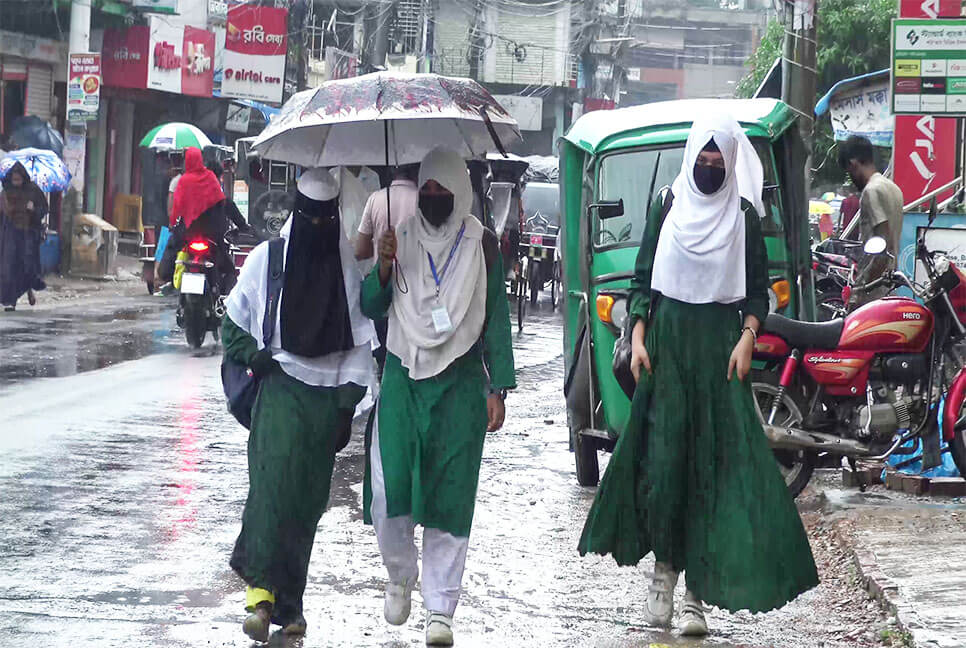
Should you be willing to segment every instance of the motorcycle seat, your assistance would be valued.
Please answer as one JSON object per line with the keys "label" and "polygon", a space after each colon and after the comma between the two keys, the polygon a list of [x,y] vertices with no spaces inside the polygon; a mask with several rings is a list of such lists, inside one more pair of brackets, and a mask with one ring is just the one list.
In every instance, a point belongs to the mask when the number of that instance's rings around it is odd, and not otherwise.
{"label": "motorcycle seat", "polygon": [[775,314],[769,314],[763,327],[763,331],[780,337],[793,348],[806,349],[835,350],[838,346],[844,326],[844,319],[840,318],[827,322],[814,323],[791,319]]}

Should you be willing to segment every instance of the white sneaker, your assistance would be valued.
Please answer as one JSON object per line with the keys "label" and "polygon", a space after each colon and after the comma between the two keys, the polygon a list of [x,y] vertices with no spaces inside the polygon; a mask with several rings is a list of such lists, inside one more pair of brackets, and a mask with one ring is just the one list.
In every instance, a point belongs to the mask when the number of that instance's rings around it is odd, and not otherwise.
{"label": "white sneaker", "polygon": [[452,646],[454,642],[452,627],[453,617],[440,613],[432,612],[428,612],[426,623],[426,644],[432,646]]}
{"label": "white sneaker", "polygon": [[684,604],[679,621],[679,630],[683,636],[707,636],[708,630],[703,605],[690,590],[687,590]]}
{"label": "white sneaker", "polygon": [[648,625],[656,627],[669,627],[673,617],[673,592],[677,582],[679,574],[673,571],[668,563],[656,562],[654,576],[649,589],[644,610],[644,620]]}
{"label": "white sneaker", "polygon": [[387,622],[392,625],[403,625],[408,620],[411,610],[411,596],[415,583],[415,577],[412,581],[402,584],[388,583],[385,590],[384,611],[384,616]]}

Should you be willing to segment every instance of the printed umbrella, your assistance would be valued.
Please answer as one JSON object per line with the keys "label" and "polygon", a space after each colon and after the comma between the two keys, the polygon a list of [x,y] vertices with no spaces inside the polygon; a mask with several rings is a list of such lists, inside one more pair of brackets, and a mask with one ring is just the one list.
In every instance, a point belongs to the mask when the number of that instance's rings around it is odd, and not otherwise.
{"label": "printed umbrella", "polygon": [[190,147],[196,147],[203,150],[207,146],[211,146],[212,142],[202,131],[193,125],[180,122],[172,122],[157,126],[148,132],[140,142],[140,147],[166,151],[184,149]]}
{"label": "printed umbrella", "polygon": [[62,136],[49,123],[35,115],[17,117],[11,126],[10,137],[18,148],[33,148],[50,150],[62,157],[64,142]]}
{"label": "printed umbrella", "polygon": [[27,148],[9,152],[0,162],[0,178],[5,178],[18,161],[25,167],[31,179],[42,191],[51,192],[65,191],[70,184],[71,175],[66,165],[57,154],[51,151],[34,148]]}
{"label": "printed umbrella", "polygon": [[434,147],[444,145],[456,150],[466,159],[481,158],[491,151],[503,151],[503,144],[521,139],[517,122],[482,86],[470,79],[445,77],[433,74],[379,73],[326,82],[317,88],[293,95],[252,146],[261,157],[310,167],[348,165],[395,165],[419,162]]}

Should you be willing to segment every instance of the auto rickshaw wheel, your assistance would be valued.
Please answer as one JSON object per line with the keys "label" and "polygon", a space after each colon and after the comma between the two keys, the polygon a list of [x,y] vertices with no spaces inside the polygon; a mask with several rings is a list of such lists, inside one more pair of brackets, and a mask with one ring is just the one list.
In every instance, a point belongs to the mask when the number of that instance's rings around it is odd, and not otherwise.
{"label": "auto rickshaw wheel", "polygon": [[529,284],[530,298],[531,305],[536,307],[539,294],[542,287],[541,265],[541,261],[532,258],[527,270],[527,283]]}

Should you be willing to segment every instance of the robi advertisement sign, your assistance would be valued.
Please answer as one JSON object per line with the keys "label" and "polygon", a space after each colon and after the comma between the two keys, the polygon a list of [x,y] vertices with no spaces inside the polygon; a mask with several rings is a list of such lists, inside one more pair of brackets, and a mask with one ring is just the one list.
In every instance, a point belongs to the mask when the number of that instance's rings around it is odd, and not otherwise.
{"label": "robi advertisement sign", "polygon": [[288,13],[286,9],[242,5],[229,8],[227,20],[222,87],[222,96],[276,103],[282,102],[287,45],[287,21]]}

